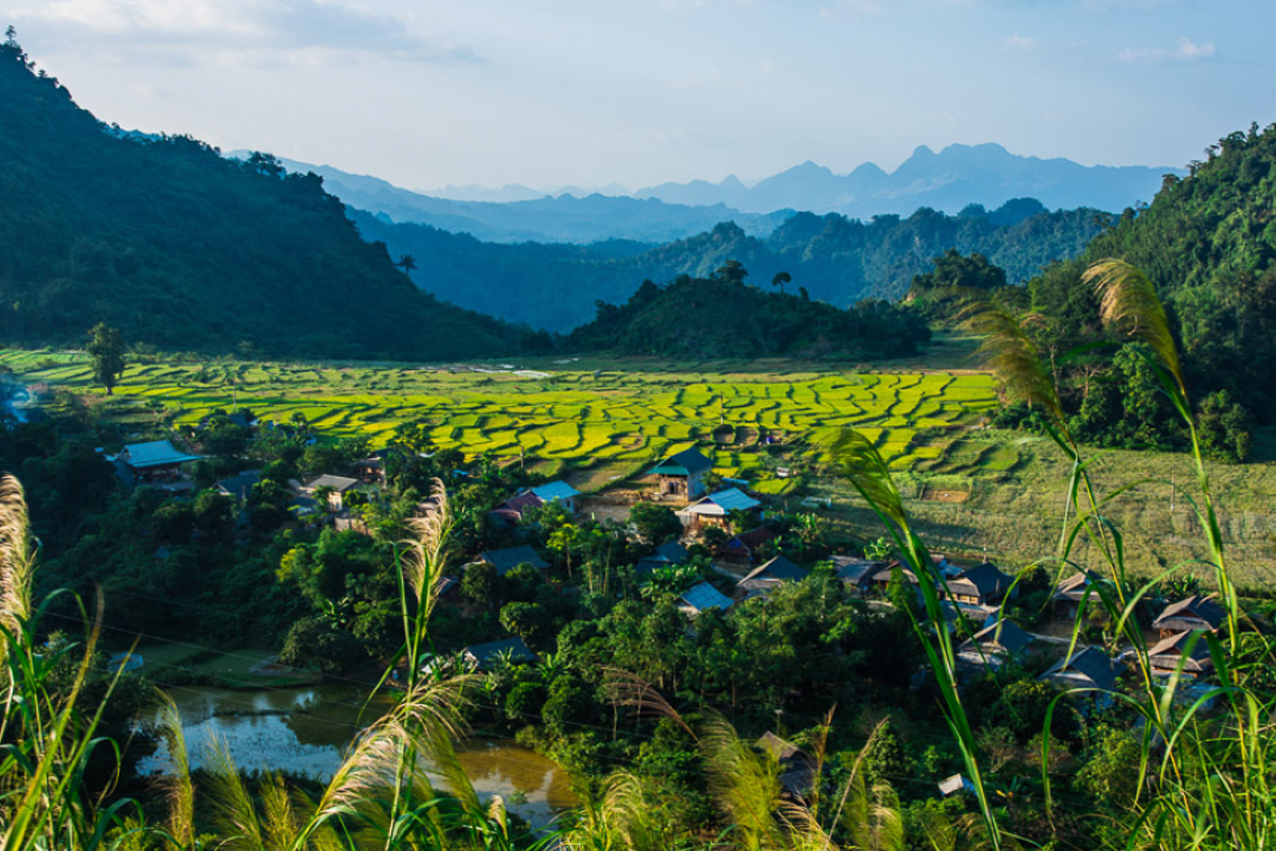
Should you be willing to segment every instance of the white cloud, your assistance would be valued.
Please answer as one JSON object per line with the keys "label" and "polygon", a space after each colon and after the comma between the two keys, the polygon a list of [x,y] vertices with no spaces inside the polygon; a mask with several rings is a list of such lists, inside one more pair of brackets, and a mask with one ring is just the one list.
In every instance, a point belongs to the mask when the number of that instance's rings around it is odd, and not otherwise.
{"label": "white cloud", "polygon": [[220,62],[242,60],[247,64],[307,59],[301,54],[320,52],[328,58],[339,59],[366,53],[400,60],[442,62],[478,60],[471,48],[410,31],[402,21],[357,6],[312,0],[261,3],[250,0],[61,0],[14,14],[16,19],[56,25],[50,36],[77,48],[89,44],[123,46],[142,52],[172,53],[184,47],[189,54],[215,52]]}
{"label": "white cloud", "polygon": [[1004,45],[1013,49],[1027,51],[1035,50],[1040,47],[1040,43],[1034,38],[1022,36],[1016,34],[1009,37],[1004,40]]}
{"label": "white cloud", "polygon": [[1167,61],[1188,61],[1204,59],[1214,56],[1216,52],[1214,44],[1208,41],[1199,44],[1183,36],[1178,40],[1177,47],[1173,49],[1136,49],[1128,46],[1118,54],[1118,59],[1127,63]]}

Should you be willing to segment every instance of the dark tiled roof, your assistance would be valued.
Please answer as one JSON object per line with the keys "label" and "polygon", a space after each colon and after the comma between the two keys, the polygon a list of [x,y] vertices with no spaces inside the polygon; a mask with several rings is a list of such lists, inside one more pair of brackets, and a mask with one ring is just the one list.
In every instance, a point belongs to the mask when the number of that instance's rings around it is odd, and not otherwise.
{"label": "dark tiled roof", "polygon": [[867,581],[876,573],[886,566],[886,562],[870,560],[856,557],[835,555],[830,559],[836,571],[837,578],[846,583],[857,584]]}
{"label": "dark tiled roof", "polygon": [[713,462],[693,447],[664,459],[647,474],[690,475],[712,469]]}
{"label": "dark tiled roof", "polygon": [[986,562],[978,566],[965,570],[954,579],[949,582],[950,589],[955,593],[968,593],[970,589],[977,591],[977,596],[984,597],[999,594],[1004,594],[1010,587],[1013,582],[1013,578],[1004,573],[992,563]]}
{"label": "dark tiled roof", "polygon": [[467,658],[471,658],[479,668],[483,668],[508,653],[511,661],[518,662],[532,661],[536,659],[536,655],[531,651],[522,638],[514,637],[497,641],[474,645],[465,648],[462,652]]}
{"label": "dark tiled roof", "polygon": [[1185,620],[1199,620],[1206,623],[1213,629],[1217,629],[1226,621],[1226,610],[1212,597],[1201,595],[1196,595],[1171,604],[1165,608],[1155,622],[1153,627],[1160,628],[1163,621],[1180,619]]}
{"label": "dark tiled roof", "polygon": [[503,575],[519,564],[527,563],[538,569],[546,569],[549,565],[536,552],[530,545],[521,545],[514,547],[484,552],[479,555],[480,560],[492,565],[496,570],[498,575]]}
{"label": "dark tiled roof", "polygon": [[799,581],[808,575],[807,571],[799,567],[783,556],[776,557],[754,569],[741,580],[739,584],[760,580],[783,581]]}
{"label": "dark tiled roof", "polygon": [[261,470],[242,472],[235,476],[217,482],[217,487],[235,498],[244,498],[248,496],[252,489],[261,479]]}
{"label": "dark tiled roof", "polygon": [[976,644],[987,646],[999,645],[1011,654],[1017,654],[1027,647],[1033,640],[1032,636],[1013,622],[1008,620],[1002,620],[983,629],[976,633],[968,640],[961,645],[962,650],[973,649]]}
{"label": "dark tiled roof", "polygon": [[1073,653],[1071,657],[1059,660],[1043,675],[1043,679],[1048,679],[1055,675],[1079,675],[1095,687],[1110,691],[1116,684],[1117,674],[1115,666],[1110,657],[1097,647],[1090,646]]}

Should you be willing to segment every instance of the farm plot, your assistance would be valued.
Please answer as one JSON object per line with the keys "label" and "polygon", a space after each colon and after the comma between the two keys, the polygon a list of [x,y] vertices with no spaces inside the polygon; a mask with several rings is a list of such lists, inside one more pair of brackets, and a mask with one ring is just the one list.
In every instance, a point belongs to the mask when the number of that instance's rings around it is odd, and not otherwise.
{"label": "farm plot", "polygon": [[[260,419],[286,422],[302,416],[321,436],[333,439],[363,435],[375,446],[385,445],[400,422],[425,422],[438,445],[459,448],[471,455],[485,453],[578,472],[580,480],[596,486],[639,470],[668,453],[694,445],[713,456],[723,474],[763,472],[766,446],[827,427],[856,427],[866,432],[895,469],[933,464],[983,411],[997,404],[992,377],[974,374],[811,373],[723,374],[657,372],[640,373],[569,371],[520,374],[517,368],[415,368],[233,362],[190,363],[158,361],[130,365],[116,389],[116,406],[163,405],[174,424],[193,424],[217,409],[250,408]],[[29,383],[43,382],[98,396],[86,357],[76,353],[0,352],[0,361]]]}

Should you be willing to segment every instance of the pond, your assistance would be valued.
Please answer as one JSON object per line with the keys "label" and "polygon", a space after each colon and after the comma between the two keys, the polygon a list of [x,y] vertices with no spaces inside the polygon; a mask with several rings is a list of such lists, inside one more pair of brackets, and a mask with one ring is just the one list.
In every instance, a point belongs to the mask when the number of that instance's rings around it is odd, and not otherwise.
{"label": "pond", "polygon": [[[346,748],[365,725],[376,719],[388,702],[380,697],[367,706],[368,690],[347,684],[328,683],[295,689],[232,690],[197,687],[168,687],[180,713],[192,769],[204,764],[203,752],[215,737],[222,740],[240,770],[282,770],[324,781],[329,780],[341,763]],[[577,803],[567,773],[545,757],[505,739],[475,737],[458,745],[458,757],[482,800],[500,794],[509,809],[536,827],[546,826],[557,814]],[[138,767],[144,773],[162,772],[169,763],[164,745]]]}

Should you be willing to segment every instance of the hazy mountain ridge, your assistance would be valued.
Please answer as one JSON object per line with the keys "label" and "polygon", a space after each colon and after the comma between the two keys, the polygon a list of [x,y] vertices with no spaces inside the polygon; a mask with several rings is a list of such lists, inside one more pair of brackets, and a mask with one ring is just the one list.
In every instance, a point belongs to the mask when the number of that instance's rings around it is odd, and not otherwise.
{"label": "hazy mountain ridge", "polygon": [[837,215],[795,214],[766,238],[756,237],[728,221],[705,232],[651,248],[622,241],[589,246],[536,244],[498,245],[423,225],[390,223],[366,211],[347,210],[365,238],[385,242],[393,255],[413,254],[419,266],[413,277],[419,286],[455,304],[562,333],[596,318],[595,302],[624,303],[646,278],[663,284],[682,274],[705,279],[728,260],[739,260],[749,271],[748,282],[769,289],[774,274],[785,270],[793,276],[790,292],[804,286],[811,297],[842,307],[866,296],[898,298],[906,292],[913,275],[929,270],[931,258],[953,247],[963,252],[981,251],[1007,270],[1010,282],[1024,282],[1049,261],[1076,256],[1112,217],[1096,210],[1047,211],[1036,202],[1023,198],[991,212],[972,206],[957,217],[923,209],[906,218],[885,215],[867,223]]}

